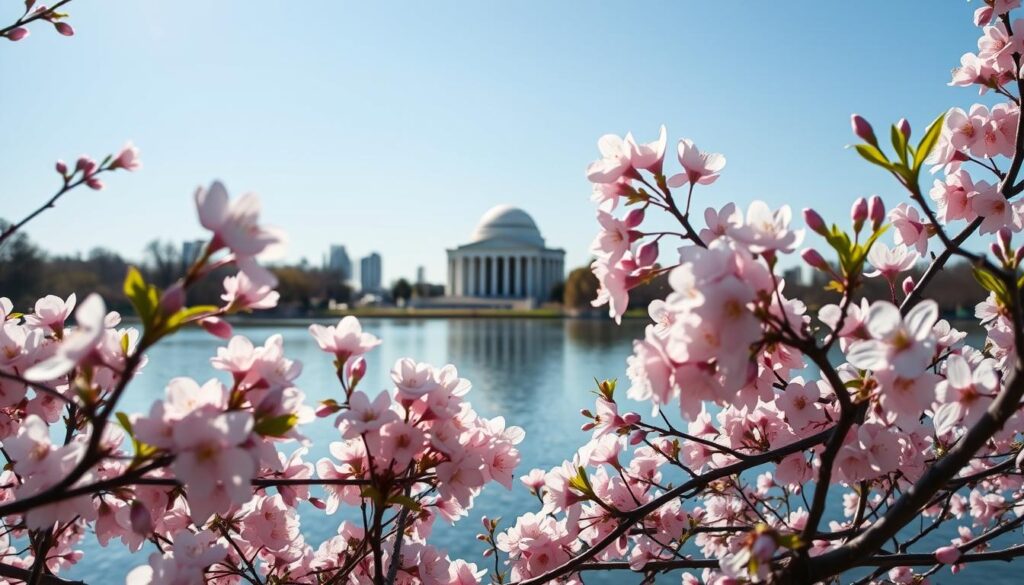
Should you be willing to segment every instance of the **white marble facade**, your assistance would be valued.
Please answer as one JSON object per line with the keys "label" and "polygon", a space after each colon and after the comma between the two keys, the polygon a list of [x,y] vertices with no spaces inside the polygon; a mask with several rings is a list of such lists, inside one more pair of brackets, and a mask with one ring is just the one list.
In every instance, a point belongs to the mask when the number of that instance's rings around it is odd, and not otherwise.
{"label": "white marble facade", "polygon": [[535,222],[525,211],[508,205],[500,205],[489,210],[481,219],[473,233],[469,243],[448,250],[448,273],[447,288],[448,296],[503,299],[531,299],[537,302],[547,301],[553,288],[564,280],[564,250],[547,248]]}

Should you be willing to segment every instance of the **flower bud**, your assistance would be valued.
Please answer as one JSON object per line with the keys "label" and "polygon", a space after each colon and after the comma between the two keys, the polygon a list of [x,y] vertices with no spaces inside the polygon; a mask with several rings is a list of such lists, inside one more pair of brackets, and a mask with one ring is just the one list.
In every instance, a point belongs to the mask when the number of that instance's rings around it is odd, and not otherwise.
{"label": "flower bud", "polygon": [[74,36],[74,31],[73,27],[69,24],[64,22],[59,21],[54,23],[54,26],[58,33],[64,36]]}
{"label": "flower bud", "polygon": [[940,563],[948,565],[955,564],[961,556],[961,552],[957,547],[951,546],[946,546],[938,548],[934,553],[936,560]]}
{"label": "flower bud", "polygon": [[1004,250],[1011,250],[1011,243],[1012,233],[1010,229],[1006,227],[1002,227],[997,232],[997,237],[999,242],[1001,246]]}
{"label": "flower bud", "polygon": [[639,226],[642,222],[644,218],[644,210],[641,208],[635,208],[628,213],[623,220],[626,226],[631,229]]}
{"label": "flower bud", "polygon": [[851,217],[854,227],[854,231],[859,232],[863,226],[864,222],[868,217],[868,205],[866,200],[862,197],[859,197],[854,203],[851,208]]}
{"label": "flower bud", "polygon": [[872,228],[875,232],[880,228],[885,218],[885,206],[879,195],[872,195],[869,200],[868,207],[868,214],[872,224]]}
{"label": "flower bud", "polygon": [[633,412],[629,412],[622,415],[622,420],[625,425],[632,425],[637,423],[641,421],[641,416],[637,413]]}
{"label": "flower bud", "polygon": [[148,536],[153,533],[154,527],[152,517],[148,509],[138,500],[134,500],[130,507],[130,522],[132,531],[141,536]]}
{"label": "flower bud", "polygon": [[308,500],[313,506],[321,510],[326,510],[326,503],[320,499],[315,497],[308,498]]}
{"label": "flower bud", "polygon": [[232,326],[226,321],[218,317],[207,317],[200,320],[199,323],[207,332],[221,339],[230,339],[233,331]]}
{"label": "flower bud", "polygon": [[138,149],[129,142],[116,156],[110,166],[111,169],[122,168],[129,171],[134,171],[141,167],[141,163],[138,157]]}
{"label": "flower bud", "polygon": [[648,433],[645,431],[640,430],[636,430],[630,435],[629,440],[629,445],[634,446],[643,443],[646,438]]}
{"label": "flower bud", "polygon": [[807,264],[816,269],[827,272],[831,271],[831,268],[827,262],[817,250],[810,248],[801,251],[801,257]]}
{"label": "flower bud", "polygon": [[95,162],[88,155],[81,155],[76,162],[76,171],[80,171],[87,176],[92,174],[95,170],[97,166]]}
{"label": "flower bud", "polygon": [[161,296],[159,304],[162,313],[166,315],[170,315],[178,312],[184,306],[186,299],[186,295],[185,290],[181,282],[177,282],[165,290]]}
{"label": "flower bud", "polygon": [[828,234],[828,229],[824,220],[816,211],[810,208],[805,208],[803,212],[805,224],[813,231],[823,236]]}
{"label": "flower bud", "polygon": [[639,246],[636,255],[636,260],[639,266],[644,267],[652,266],[656,263],[659,254],[659,250],[657,241],[650,241]]}
{"label": "flower bud", "polygon": [[877,147],[878,145],[872,126],[864,118],[854,113],[851,117],[851,124],[854,134],[866,142]]}
{"label": "flower bud", "polygon": [[898,129],[905,139],[909,140],[911,133],[911,128],[909,122],[905,118],[901,118],[896,125]]}
{"label": "flower bud", "polygon": [[365,359],[361,356],[355,359],[350,361],[347,366],[348,371],[349,385],[354,386],[365,376],[367,369],[367,365]]}
{"label": "flower bud", "polygon": [[969,160],[968,155],[964,152],[959,150],[955,150],[951,158],[951,162],[965,162]]}
{"label": "flower bud", "polygon": [[86,180],[86,185],[90,188],[94,190],[102,190],[104,187],[104,183],[99,179],[94,177],[90,177],[90,178]]}
{"label": "flower bud", "polygon": [[1006,260],[1006,256],[1004,254],[1003,249],[997,242],[991,242],[989,248],[991,253],[998,259],[1005,264]]}
{"label": "flower bud", "polygon": [[902,283],[902,290],[905,295],[909,295],[915,289],[915,284],[914,280],[912,276],[907,276]]}
{"label": "flower bud", "polygon": [[61,160],[57,160],[55,164],[55,168],[57,172],[63,176],[67,175],[68,168],[65,162]]}
{"label": "flower bud", "polygon": [[28,29],[24,27],[18,27],[7,32],[4,36],[9,40],[13,42],[19,41],[27,37],[30,33]]}

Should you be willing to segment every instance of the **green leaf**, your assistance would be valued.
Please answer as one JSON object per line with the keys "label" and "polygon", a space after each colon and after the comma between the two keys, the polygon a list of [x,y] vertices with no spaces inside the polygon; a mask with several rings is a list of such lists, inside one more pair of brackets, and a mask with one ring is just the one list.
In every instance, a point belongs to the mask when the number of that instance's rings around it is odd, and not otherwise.
{"label": "green leaf", "polygon": [[262,436],[267,436],[282,437],[292,429],[298,423],[298,416],[290,413],[282,415],[270,417],[264,417],[256,422],[253,429],[256,433]]}
{"label": "green leaf", "polygon": [[881,150],[872,145],[866,144],[859,144],[854,147],[860,155],[867,161],[882,167],[888,170],[892,170],[893,166]]}
{"label": "green leaf", "polygon": [[916,177],[925,160],[936,145],[941,134],[942,125],[944,121],[945,112],[936,118],[926,130],[914,154],[914,161],[913,172]]}
{"label": "green leaf", "polygon": [[895,124],[891,126],[891,139],[893,146],[903,165],[907,165],[907,154],[908,146],[907,139]]}
{"label": "green leaf", "polygon": [[159,293],[155,287],[146,283],[140,271],[132,265],[128,271],[123,286],[124,293],[131,302],[141,320],[146,328],[151,328],[154,323],[157,314],[159,302]]}
{"label": "green leaf", "polygon": [[129,435],[133,435],[133,431],[131,423],[127,414],[123,412],[117,412],[115,416],[121,425]]}
{"label": "green leaf", "polygon": [[592,493],[591,487],[584,468],[578,466],[576,475],[569,479],[568,483],[570,487],[585,495],[588,495]]}
{"label": "green leaf", "polygon": [[987,290],[995,294],[997,298],[1003,306],[1010,306],[1010,295],[1006,288],[1005,284],[998,278],[983,268],[975,267],[971,270],[975,278],[980,285]]}
{"label": "green leaf", "polygon": [[192,318],[202,315],[215,313],[219,307],[212,305],[199,305],[191,307],[184,308],[167,318],[164,324],[164,328],[167,332],[171,332],[175,331],[188,322]]}
{"label": "green leaf", "polygon": [[398,504],[415,512],[419,512],[422,508],[419,502],[412,498],[403,494],[395,494],[390,497],[387,502],[389,504]]}

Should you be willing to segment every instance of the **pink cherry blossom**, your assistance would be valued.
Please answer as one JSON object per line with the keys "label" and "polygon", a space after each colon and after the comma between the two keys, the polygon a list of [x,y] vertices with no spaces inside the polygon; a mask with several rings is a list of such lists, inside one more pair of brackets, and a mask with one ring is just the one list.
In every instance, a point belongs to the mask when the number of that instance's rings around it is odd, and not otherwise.
{"label": "pink cherry blossom", "polygon": [[343,363],[352,357],[363,355],[381,343],[377,337],[364,331],[357,317],[347,316],[341,319],[337,325],[325,327],[317,324],[311,325],[308,330],[322,350],[335,355],[339,361]]}
{"label": "pink cherry blossom", "polygon": [[891,281],[899,274],[912,269],[919,257],[917,252],[909,249],[904,245],[898,245],[891,249],[883,243],[877,242],[872,245],[867,256],[868,261],[875,267],[875,271],[866,274],[866,276],[873,277],[881,276]]}
{"label": "pink cherry blossom", "polygon": [[914,377],[924,371],[934,353],[934,341],[930,335],[932,327],[937,319],[938,307],[935,301],[929,299],[916,304],[904,318],[897,307],[886,301],[878,301],[872,304],[865,318],[865,325],[871,339],[852,343],[846,355],[850,363],[859,368],[878,371],[890,368],[903,377]]}
{"label": "pink cherry blossom", "polygon": [[927,221],[921,218],[917,208],[909,206],[905,203],[901,203],[889,212],[888,218],[895,231],[894,236],[894,244],[914,247],[921,256],[925,256],[928,246],[929,230]]}
{"label": "pink cherry blossom", "polygon": [[77,327],[60,341],[53,355],[28,369],[24,375],[27,380],[42,381],[52,380],[64,375],[93,353],[105,330],[106,308],[102,298],[95,293],[88,296],[75,313]]}
{"label": "pink cherry blossom", "polygon": [[690,139],[683,139],[678,144],[678,159],[685,172],[673,176],[668,179],[669,186],[676,188],[689,183],[693,185],[700,184],[709,185],[715,182],[726,163],[725,157],[720,154],[700,151]]}

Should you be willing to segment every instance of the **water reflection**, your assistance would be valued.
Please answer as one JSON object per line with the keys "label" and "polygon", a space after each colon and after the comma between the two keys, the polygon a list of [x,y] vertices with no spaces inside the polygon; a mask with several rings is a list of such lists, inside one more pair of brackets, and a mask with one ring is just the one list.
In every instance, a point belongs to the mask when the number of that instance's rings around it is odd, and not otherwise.
{"label": "water reflection", "polygon": [[[593,378],[623,378],[632,338],[642,334],[643,322],[628,322],[619,327],[607,320],[581,321],[554,319],[366,319],[363,327],[383,340],[382,345],[367,355],[368,372],[360,388],[371,394],[392,386],[388,373],[397,359],[408,357],[438,365],[453,363],[474,386],[467,398],[482,416],[505,416],[509,423],[524,427],[528,437],[520,446],[522,454],[521,474],[535,467],[549,468],[559,464],[587,440],[587,434],[578,431],[580,408],[593,407]],[[156,347],[143,374],[134,381],[125,396],[124,411],[145,413],[173,376],[188,375],[202,381],[221,374],[211,368],[209,360],[224,343],[199,331],[184,331]],[[433,543],[449,550],[451,555],[481,562],[481,545],[475,538],[480,515],[513,519],[520,513],[535,510],[536,502],[518,484],[512,492],[494,484],[479,497],[472,515],[453,527],[438,525]],[[310,404],[341,395],[329,357],[320,351],[304,327],[252,327],[238,330],[260,345],[272,334],[282,334],[286,356],[303,362],[303,373],[297,382]],[[122,549],[101,550],[91,536],[82,544],[89,562],[68,574],[91,583],[124,583],[124,575],[134,565],[145,563],[145,554],[132,558]],[[318,543],[333,534],[344,513],[326,518],[309,506],[302,508],[302,530],[308,542]],[[320,420],[304,429],[311,442],[309,459],[313,461],[328,454],[328,444],[340,438],[329,420]],[[587,578],[589,584],[616,583],[620,579],[595,575]],[[290,453],[294,445],[283,448]]]}

